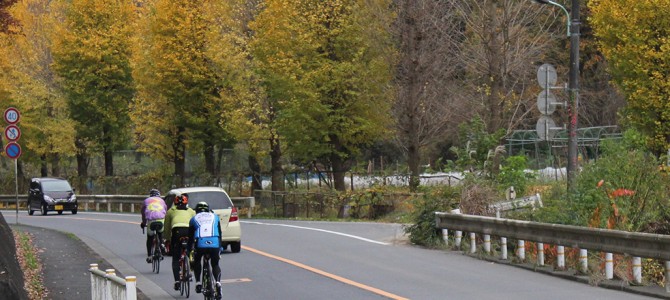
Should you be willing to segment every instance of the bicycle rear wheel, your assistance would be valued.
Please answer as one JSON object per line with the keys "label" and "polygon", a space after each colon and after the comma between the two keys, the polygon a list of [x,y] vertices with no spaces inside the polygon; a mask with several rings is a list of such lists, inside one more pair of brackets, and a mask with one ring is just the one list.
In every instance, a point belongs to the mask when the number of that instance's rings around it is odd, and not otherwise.
{"label": "bicycle rear wheel", "polygon": [[152,254],[152,260],[153,272],[157,273],[158,274],[160,270],[160,264],[161,254],[159,246],[159,242],[157,241],[157,237],[158,236],[154,235],[154,240]]}
{"label": "bicycle rear wheel", "polygon": [[182,257],[181,268],[181,295],[186,295],[186,298],[189,298],[190,294],[190,265],[188,261],[188,258],[184,257]]}

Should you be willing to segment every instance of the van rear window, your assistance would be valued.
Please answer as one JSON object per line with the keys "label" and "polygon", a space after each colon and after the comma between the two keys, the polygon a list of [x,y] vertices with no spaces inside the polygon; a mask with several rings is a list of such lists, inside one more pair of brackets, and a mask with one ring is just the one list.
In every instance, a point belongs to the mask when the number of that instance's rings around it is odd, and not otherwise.
{"label": "van rear window", "polygon": [[224,193],[211,191],[211,192],[204,191],[202,192],[194,192],[186,193],[189,197],[189,207],[194,208],[198,202],[207,202],[212,210],[217,209],[231,209],[233,206],[233,204],[229,197]]}

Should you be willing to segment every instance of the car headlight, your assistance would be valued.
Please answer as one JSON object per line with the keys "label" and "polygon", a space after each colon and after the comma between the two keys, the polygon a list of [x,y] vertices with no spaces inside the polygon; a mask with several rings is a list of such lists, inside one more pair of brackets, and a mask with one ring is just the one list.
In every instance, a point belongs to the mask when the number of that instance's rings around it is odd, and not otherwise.
{"label": "car headlight", "polygon": [[76,195],[73,194],[68,200],[70,202],[72,202],[76,201]]}
{"label": "car headlight", "polygon": [[45,195],[44,196],[44,200],[49,203],[53,203],[54,201],[54,199],[49,196]]}

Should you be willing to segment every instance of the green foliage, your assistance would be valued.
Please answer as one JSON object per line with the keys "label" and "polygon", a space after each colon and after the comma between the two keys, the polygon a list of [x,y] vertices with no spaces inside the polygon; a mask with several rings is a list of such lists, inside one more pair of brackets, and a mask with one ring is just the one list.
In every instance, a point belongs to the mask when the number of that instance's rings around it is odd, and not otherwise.
{"label": "green foliage", "polygon": [[460,167],[465,169],[484,170],[485,163],[491,158],[491,151],[496,149],[505,133],[503,128],[493,133],[487,131],[485,122],[479,116],[477,116],[469,121],[459,125],[459,137],[460,147],[452,147],[451,151],[455,153],[458,157],[455,163]]}
{"label": "green foliage", "polygon": [[457,207],[460,196],[460,192],[458,188],[445,186],[431,189],[421,197],[416,198],[414,202],[414,209],[412,215],[412,225],[406,226],[405,231],[409,236],[411,242],[415,244],[430,247],[437,247],[444,244],[440,230],[436,228],[435,215],[435,211],[448,212]]}
{"label": "green foliage", "polygon": [[533,173],[528,173],[525,171],[527,168],[527,160],[525,156],[510,156],[504,160],[499,173],[496,176],[495,180],[498,184],[499,189],[505,190],[511,186],[515,188],[516,193],[518,197],[525,195],[529,181],[535,177]]}
{"label": "green foliage", "polygon": [[659,161],[647,152],[633,148],[639,141],[639,135],[629,131],[623,141],[609,141],[603,145],[605,153],[597,161],[586,165],[578,177],[577,193],[570,203],[571,219],[573,224],[584,226],[590,226],[604,228],[612,228],[630,231],[642,231],[651,223],[669,216],[667,191],[668,187],[667,175],[659,172]]}

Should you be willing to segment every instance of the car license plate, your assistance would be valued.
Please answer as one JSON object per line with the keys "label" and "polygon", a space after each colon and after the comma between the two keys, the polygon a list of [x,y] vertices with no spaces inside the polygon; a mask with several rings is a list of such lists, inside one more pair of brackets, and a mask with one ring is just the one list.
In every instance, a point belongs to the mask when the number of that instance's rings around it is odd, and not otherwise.
{"label": "car license plate", "polygon": [[55,205],[54,209],[57,210],[63,210],[63,205]]}

